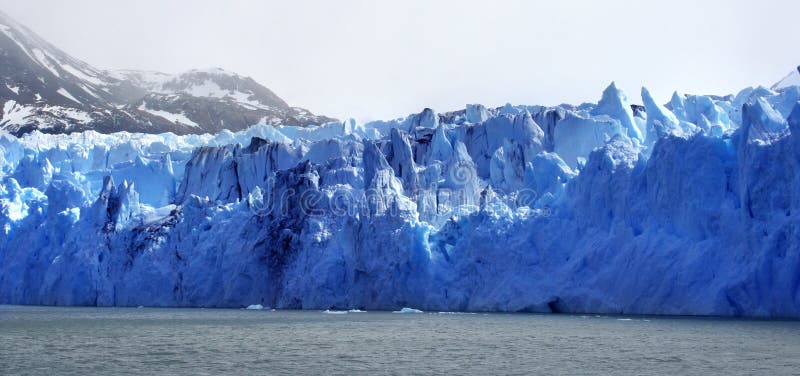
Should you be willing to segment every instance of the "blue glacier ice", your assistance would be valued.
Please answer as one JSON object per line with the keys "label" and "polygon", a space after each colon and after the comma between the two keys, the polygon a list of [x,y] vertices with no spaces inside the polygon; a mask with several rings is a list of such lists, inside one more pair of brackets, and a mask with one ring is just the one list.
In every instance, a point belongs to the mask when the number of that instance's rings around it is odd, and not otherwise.
{"label": "blue glacier ice", "polygon": [[496,109],[472,104],[459,111],[437,113],[430,108],[400,119],[362,123],[351,120],[307,128],[256,125],[242,132],[199,135],[100,133],[0,135],[0,304],[121,306],[270,307],[343,311],[352,310],[497,311],[707,315],[800,318],[800,92],[797,86],[746,89],[734,96],[673,95],[669,103],[659,104],[645,88],[641,92],[642,106],[634,106],[624,92],[611,84],[596,104],[545,106],[506,105]]}

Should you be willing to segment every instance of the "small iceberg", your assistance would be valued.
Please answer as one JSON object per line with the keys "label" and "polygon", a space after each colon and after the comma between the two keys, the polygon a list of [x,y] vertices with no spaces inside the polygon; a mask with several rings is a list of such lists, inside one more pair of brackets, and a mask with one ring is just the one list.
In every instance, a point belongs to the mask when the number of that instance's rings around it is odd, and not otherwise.
{"label": "small iceberg", "polygon": [[253,304],[248,306],[244,309],[251,310],[262,310],[265,308],[260,304]]}
{"label": "small iceberg", "polygon": [[328,309],[328,310],[323,311],[323,313],[328,314],[347,314],[348,312],[349,311],[344,311],[332,310]]}
{"label": "small iceberg", "polygon": [[365,313],[368,311],[356,309],[351,309],[346,312],[353,313]]}
{"label": "small iceberg", "polygon": [[405,307],[398,311],[394,311],[393,313],[423,313],[423,311],[417,309]]}

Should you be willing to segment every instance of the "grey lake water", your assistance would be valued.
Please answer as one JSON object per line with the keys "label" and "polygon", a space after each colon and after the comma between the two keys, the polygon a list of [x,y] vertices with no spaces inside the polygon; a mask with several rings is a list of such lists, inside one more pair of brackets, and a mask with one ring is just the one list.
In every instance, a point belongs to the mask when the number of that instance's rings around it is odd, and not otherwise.
{"label": "grey lake water", "polygon": [[284,375],[311,374],[635,374],[649,375],[678,374],[771,375],[800,374],[800,322],[740,320],[708,318],[629,317],[578,315],[402,313],[380,312],[332,314],[318,311],[288,311],[216,309],[108,308],[76,308],[0,306],[0,374],[82,375],[103,374],[267,374]]}

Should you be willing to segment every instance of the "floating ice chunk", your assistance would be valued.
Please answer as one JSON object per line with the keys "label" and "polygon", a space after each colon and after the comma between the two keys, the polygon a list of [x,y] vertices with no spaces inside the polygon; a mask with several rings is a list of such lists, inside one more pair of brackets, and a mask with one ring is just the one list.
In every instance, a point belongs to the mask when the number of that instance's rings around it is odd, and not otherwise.
{"label": "floating ice chunk", "polygon": [[329,309],[322,312],[325,314],[337,314],[335,315],[343,314],[347,314],[348,312],[349,311],[337,310],[331,310]]}
{"label": "floating ice chunk", "polygon": [[423,313],[423,311],[417,309],[405,307],[398,311],[393,311],[393,313],[411,314],[416,313]]}
{"label": "floating ice chunk", "polygon": [[248,306],[244,309],[251,310],[261,310],[265,309],[263,305],[259,304],[252,304]]}

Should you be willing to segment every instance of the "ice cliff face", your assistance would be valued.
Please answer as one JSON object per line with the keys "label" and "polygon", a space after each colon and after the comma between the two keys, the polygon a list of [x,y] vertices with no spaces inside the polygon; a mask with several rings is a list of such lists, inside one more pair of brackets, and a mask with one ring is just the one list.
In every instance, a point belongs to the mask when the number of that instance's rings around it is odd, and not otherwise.
{"label": "ice cliff face", "polygon": [[496,109],[470,104],[465,110],[441,114],[428,109],[403,119],[359,124],[351,120],[313,128],[256,126],[242,132],[184,136],[86,132],[67,135],[0,136],[0,304],[244,307],[253,304],[282,308],[393,309],[409,306],[427,310],[574,312],[800,317],[800,88],[791,85],[776,91],[749,88],[732,97],[676,95],[662,106],[643,88],[641,106],[632,106],[627,96],[612,83],[597,105],[547,107],[507,105]]}

